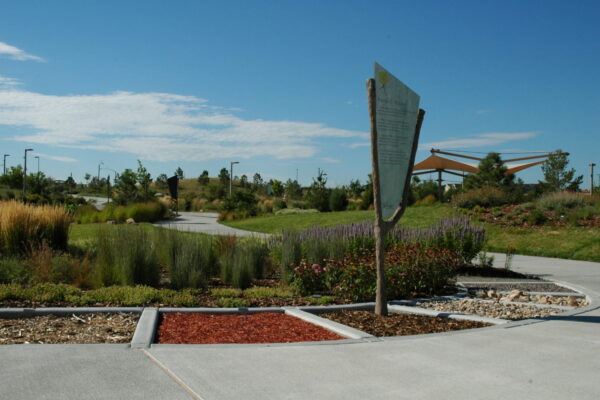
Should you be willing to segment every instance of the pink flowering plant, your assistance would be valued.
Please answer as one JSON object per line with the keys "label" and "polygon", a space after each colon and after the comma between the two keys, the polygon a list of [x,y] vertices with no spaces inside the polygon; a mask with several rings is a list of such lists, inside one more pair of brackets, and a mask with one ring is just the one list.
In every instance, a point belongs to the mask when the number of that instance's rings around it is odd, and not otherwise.
{"label": "pink flowering plant", "polygon": [[304,258],[298,266],[294,267],[293,270],[292,286],[302,295],[307,295],[326,292],[328,288],[326,283],[328,268],[322,264],[312,263],[308,263]]}
{"label": "pink flowering plant", "polygon": [[[462,264],[462,257],[456,252],[446,249],[435,247],[424,247],[418,244],[394,245],[386,253],[386,286],[388,299],[399,299],[419,295],[433,294],[442,290],[451,278],[455,276],[457,269]],[[303,260],[294,270],[293,285],[303,294],[308,294],[328,292],[353,301],[373,301],[375,297],[376,281],[376,270],[374,249],[361,249],[352,253],[348,253],[342,260],[325,260],[320,264],[310,264]]]}

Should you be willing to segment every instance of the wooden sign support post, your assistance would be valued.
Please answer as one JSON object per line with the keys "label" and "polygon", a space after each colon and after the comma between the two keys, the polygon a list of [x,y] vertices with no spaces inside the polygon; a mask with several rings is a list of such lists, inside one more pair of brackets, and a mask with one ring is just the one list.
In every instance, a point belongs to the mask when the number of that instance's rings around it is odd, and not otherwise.
{"label": "wooden sign support post", "polygon": [[385,272],[384,268],[385,258],[385,236],[396,224],[406,210],[408,196],[410,189],[410,181],[421,127],[425,114],[425,110],[419,109],[415,131],[415,135],[412,148],[409,166],[406,177],[398,177],[401,179],[406,179],[401,202],[389,220],[384,220],[382,213],[382,207],[379,164],[378,144],[376,110],[376,87],[374,79],[367,79],[368,104],[370,116],[371,132],[372,168],[372,177],[374,198],[375,218],[375,224],[374,231],[376,243],[376,263],[377,275],[376,298],[375,313],[378,315],[387,316],[388,311],[387,306],[385,282]]}

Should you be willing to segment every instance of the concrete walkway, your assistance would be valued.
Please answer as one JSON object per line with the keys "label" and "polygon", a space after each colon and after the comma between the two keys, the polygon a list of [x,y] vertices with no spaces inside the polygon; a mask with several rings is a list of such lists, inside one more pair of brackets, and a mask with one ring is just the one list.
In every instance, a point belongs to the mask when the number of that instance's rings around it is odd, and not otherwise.
{"label": "concrete walkway", "polygon": [[[398,338],[372,343],[308,345],[236,345],[214,346],[190,345],[156,345],[147,350],[132,350],[120,345],[17,345],[0,347],[0,399],[203,399],[207,400],[252,399],[489,399],[508,398],[531,399],[598,399],[600,390],[600,311],[597,297],[600,293],[600,263],[594,263],[521,256],[514,256],[513,269],[571,283],[595,297],[594,307],[577,315],[552,317],[548,320],[505,328],[501,326],[453,333]],[[503,265],[502,257],[497,256],[496,263]]]}
{"label": "concrete walkway", "polygon": [[188,212],[179,212],[180,216],[176,218],[165,221],[159,221],[153,225],[183,231],[196,232],[217,235],[233,235],[243,237],[249,236],[260,237],[268,237],[268,234],[254,232],[231,228],[217,222],[218,214],[214,213]]}

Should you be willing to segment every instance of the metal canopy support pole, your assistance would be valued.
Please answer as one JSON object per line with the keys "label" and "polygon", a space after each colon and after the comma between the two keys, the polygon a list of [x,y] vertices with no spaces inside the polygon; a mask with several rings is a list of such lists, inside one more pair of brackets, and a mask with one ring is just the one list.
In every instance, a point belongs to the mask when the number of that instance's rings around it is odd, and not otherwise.
{"label": "metal canopy support pole", "polygon": [[375,214],[375,226],[374,228],[375,240],[377,279],[375,313],[378,315],[387,316],[388,312],[385,290],[385,235],[391,230],[401,217],[405,211],[410,190],[410,181],[421,127],[425,112],[424,110],[420,109],[418,115],[416,126],[412,152],[401,202],[390,219],[384,221],[382,211],[377,143],[376,114],[376,88],[374,79],[367,79],[367,85],[368,103],[370,116],[371,134],[372,176]]}
{"label": "metal canopy support pole", "polygon": [[437,178],[438,184],[438,199],[440,203],[443,202],[443,198],[442,181],[443,183],[442,174],[442,170],[438,170],[438,180]]}

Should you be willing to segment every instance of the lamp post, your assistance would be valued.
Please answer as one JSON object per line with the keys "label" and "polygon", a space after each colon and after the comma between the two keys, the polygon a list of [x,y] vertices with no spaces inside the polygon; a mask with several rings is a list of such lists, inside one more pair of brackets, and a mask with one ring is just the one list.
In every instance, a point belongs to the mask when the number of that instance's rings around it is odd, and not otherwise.
{"label": "lamp post", "polygon": [[6,173],[6,158],[11,155],[7,154],[4,154],[3,172],[4,176]]}
{"label": "lamp post", "polygon": [[37,173],[39,177],[40,171],[40,158],[39,156],[35,156],[33,157],[37,159]]}
{"label": "lamp post", "polygon": [[594,185],[594,177],[593,179],[594,167],[597,165],[594,163],[590,163],[589,165],[591,168],[591,176],[590,174],[591,182],[590,191],[590,195],[593,195]]}
{"label": "lamp post", "polygon": [[101,161],[98,166],[98,170],[97,179],[99,183],[100,180],[100,173],[101,167],[103,164],[104,166],[103,161]]}
{"label": "lamp post", "polygon": [[232,191],[233,173],[233,165],[235,164],[239,164],[239,162],[237,161],[231,161],[230,164],[230,181],[229,194],[230,198],[232,195]]}
{"label": "lamp post", "polygon": [[27,152],[32,151],[34,150],[31,148],[24,150],[24,170],[23,175],[24,173],[23,180],[23,194],[24,196],[26,192],[26,188],[27,168]]}

